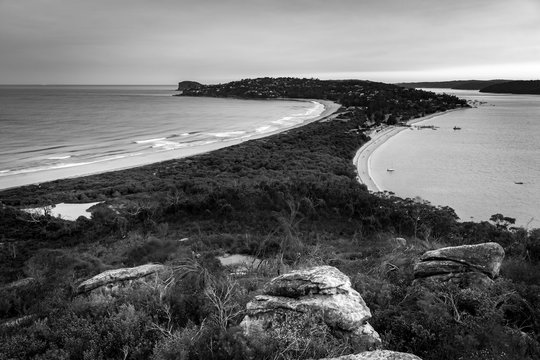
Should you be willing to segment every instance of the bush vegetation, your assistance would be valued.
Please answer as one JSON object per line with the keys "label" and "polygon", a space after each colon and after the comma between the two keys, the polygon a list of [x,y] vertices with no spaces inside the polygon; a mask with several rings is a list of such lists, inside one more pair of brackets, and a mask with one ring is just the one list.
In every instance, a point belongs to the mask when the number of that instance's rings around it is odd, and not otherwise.
{"label": "bush vegetation", "polygon": [[[434,206],[422,200],[398,198],[389,193],[371,194],[358,182],[351,161],[355,152],[368,138],[356,131],[370,119],[368,107],[342,113],[339,120],[314,123],[267,138],[250,141],[217,152],[115,172],[12,189],[0,192],[0,359],[303,359],[347,353],[347,343],[334,343],[315,313],[310,316],[310,325],[297,337],[297,319],[286,319],[291,331],[286,327],[259,344],[248,343],[238,327],[246,304],[270,278],[292,269],[325,264],[335,266],[348,275],[373,312],[372,326],[380,333],[386,348],[413,353],[427,359],[540,359],[540,231],[513,228],[510,219],[499,214],[484,222],[460,222],[452,208]],[[502,275],[488,292],[450,287],[427,287],[413,284],[412,266],[423,251],[442,246],[480,243],[487,241],[499,242],[508,254],[501,271]],[[174,270],[174,277],[162,278],[166,286],[128,287],[112,295],[77,295],[75,289],[80,282],[106,269],[145,264],[151,262],[166,263]],[[18,209],[25,206],[43,206],[60,201],[83,202],[98,200],[104,202],[93,209],[91,219],[79,218],[75,223],[52,217],[31,215]],[[380,110],[395,105],[389,93],[402,94],[402,90],[386,85],[362,82],[317,82],[327,98],[342,101],[329,86],[363,86],[362,93],[385,93]],[[265,261],[235,275],[215,258],[227,252],[254,255]],[[433,111],[463,105],[459,102],[406,89],[412,103],[430,103]],[[412,109],[401,99],[402,115],[417,116],[426,109]],[[32,277],[26,285],[14,287],[12,281]],[[365,95],[352,91],[357,102],[366,102]],[[392,240],[397,237],[407,238],[406,247]],[[278,96],[293,96],[291,88]],[[308,96],[297,87],[297,96]]]}

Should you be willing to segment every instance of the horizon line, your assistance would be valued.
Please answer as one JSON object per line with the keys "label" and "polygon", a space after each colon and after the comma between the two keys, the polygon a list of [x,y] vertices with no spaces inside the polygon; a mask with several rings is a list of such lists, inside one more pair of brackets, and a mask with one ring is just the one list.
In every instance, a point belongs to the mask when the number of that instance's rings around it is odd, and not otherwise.
{"label": "horizon line", "polygon": [[[514,81],[540,81],[540,79],[515,79],[493,78],[488,79],[472,78],[458,78],[438,80],[431,80],[397,81],[390,82],[356,78],[336,78],[314,77],[306,77],[321,80],[354,80],[380,82],[390,84],[413,83],[447,82],[456,81],[491,81],[495,80]],[[0,86],[34,86],[38,87],[57,86],[115,86],[177,86],[178,83],[184,81],[193,81],[200,82],[196,80],[181,80],[173,83],[161,84],[122,84],[118,83],[112,84],[64,83],[49,83],[45,84],[35,83],[20,83],[16,84],[10,83],[0,83]],[[200,83],[203,85],[221,84],[246,79],[252,79],[269,77],[272,78],[288,77],[297,78],[307,78],[304,76],[258,76],[256,77],[243,77],[236,80],[232,80],[224,82],[214,82]]]}

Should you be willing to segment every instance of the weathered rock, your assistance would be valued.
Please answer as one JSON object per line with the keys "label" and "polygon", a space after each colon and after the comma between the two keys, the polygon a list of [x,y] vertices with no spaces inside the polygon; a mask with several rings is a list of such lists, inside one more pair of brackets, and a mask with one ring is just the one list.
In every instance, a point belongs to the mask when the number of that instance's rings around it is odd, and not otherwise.
{"label": "weathered rock", "polygon": [[106,286],[110,287],[116,284],[143,278],[166,269],[165,265],[157,264],[146,264],[137,267],[129,268],[120,268],[103,272],[81,283],[77,288],[77,293],[85,293]]}
{"label": "weathered rock", "polygon": [[327,358],[321,360],[423,360],[415,355],[407,353],[398,352],[387,350],[377,350],[375,351],[370,351],[364,352],[357,354],[351,355],[347,355],[335,358]]}
{"label": "weathered rock", "polygon": [[452,282],[462,286],[479,286],[492,284],[492,279],[498,276],[501,264],[504,257],[504,250],[498,243],[484,243],[483,244],[448,247],[426,252],[420,257],[420,261],[414,266],[414,274],[416,279],[425,282]]}
{"label": "weathered rock", "polygon": [[461,263],[449,260],[435,260],[433,261],[422,261],[418,263],[415,267],[414,272],[416,277],[426,277],[444,274],[453,273],[463,273],[471,271],[471,267],[466,264]]}
{"label": "weathered rock", "polygon": [[498,276],[501,265],[505,255],[503,248],[499,244],[492,242],[486,243],[443,248],[426,252],[420,257],[421,261],[440,260],[448,260],[464,264],[483,272],[490,276],[492,278]]}
{"label": "weathered rock", "polygon": [[348,294],[351,285],[348,277],[344,274],[334,267],[328,266],[320,266],[308,270],[296,271],[285,274],[273,279],[265,285],[263,290],[264,294],[275,296],[281,296],[293,298],[315,294],[322,294],[331,295],[340,293],[344,294]]}
{"label": "weathered rock", "polygon": [[37,282],[34,278],[30,277],[27,277],[10,283],[1,287],[0,286],[0,291],[14,291],[20,289],[29,287],[36,284]]}
{"label": "weathered rock", "polygon": [[31,315],[26,315],[6,320],[2,322],[0,322],[0,330],[4,330],[22,326],[28,325],[34,322],[34,320],[38,318],[38,316],[34,314],[29,314]]}
{"label": "weathered rock", "polygon": [[[288,314],[321,314],[326,325],[342,338],[347,339],[357,351],[377,348],[380,344],[380,337],[367,321],[371,316],[371,312],[358,292],[352,289],[349,278],[334,267],[328,266],[319,266],[311,269],[291,272],[273,279],[263,288],[263,293],[247,304],[247,314],[241,324],[245,335],[249,337],[261,337],[269,330],[278,328],[284,324],[278,319],[286,319]],[[298,328],[304,328],[300,324]]]}
{"label": "weathered rock", "polygon": [[452,283],[462,288],[480,288],[490,286],[495,282],[492,279],[483,273],[479,272],[466,272],[464,273],[451,273],[435,275],[429,277],[421,278],[416,279],[415,282],[419,282],[425,285],[430,284]]}

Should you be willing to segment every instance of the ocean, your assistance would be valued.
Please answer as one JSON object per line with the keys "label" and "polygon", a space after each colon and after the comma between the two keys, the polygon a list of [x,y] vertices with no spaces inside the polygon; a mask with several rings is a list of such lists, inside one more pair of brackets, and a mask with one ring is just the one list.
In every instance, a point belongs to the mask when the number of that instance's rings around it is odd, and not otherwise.
{"label": "ocean", "polygon": [[173,86],[0,86],[0,189],[32,183],[119,169],[199,153],[275,132],[301,124],[319,115],[325,109],[321,103],[301,101],[267,100],[249,100],[189,97],[175,97],[176,92]]}
{"label": "ocean", "polygon": [[[371,158],[372,176],[379,188],[393,192],[400,197],[419,198],[433,204],[452,207],[463,221],[486,221],[494,214],[499,213],[516,219],[516,224],[528,228],[540,228],[540,140],[540,96],[529,95],[487,94],[476,91],[441,89],[424,89],[430,91],[445,92],[474,102],[474,108],[452,112],[424,121],[420,125],[435,125],[438,129],[408,130],[400,132],[374,151]],[[395,171],[387,171],[390,167]]]}

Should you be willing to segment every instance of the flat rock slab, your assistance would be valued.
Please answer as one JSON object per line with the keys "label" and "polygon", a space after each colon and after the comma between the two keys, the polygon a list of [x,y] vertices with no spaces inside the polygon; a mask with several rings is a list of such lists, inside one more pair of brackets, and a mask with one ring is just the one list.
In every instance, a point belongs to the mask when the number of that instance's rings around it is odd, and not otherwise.
{"label": "flat rock slab", "polygon": [[444,283],[451,283],[456,285],[461,288],[485,288],[493,285],[494,281],[488,276],[483,273],[479,272],[467,272],[465,273],[451,273],[435,275],[427,277],[415,279],[414,281],[421,284],[428,285],[432,285]]}
{"label": "flat rock slab", "polygon": [[[434,261],[438,262],[443,261],[442,266],[448,266],[449,261],[480,271],[492,278],[498,276],[501,264],[505,254],[503,249],[499,244],[492,242],[473,245],[466,245],[454,247],[449,247],[428,251],[421,256],[418,266],[422,267],[421,263]],[[415,275],[417,270],[415,267]]]}
{"label": "flat rock slab", "polygon": [[350,289],[351,285],[349,278],[344,274],[334,267],[330,266],[321,266],[306,270],[293,271],[275,278],[265,285],[262,292],[267,295],[295,298],[308,295],[317,294],[323,294],[328,295],[340,293],[348,293]]}
{"label": "flat rock slab", "polygon": [[22,288],[26,288],[36,284],[37,282],[34,278],[30,277],[26,278],[21,279],[0,287],[0,291],[14,291]]}
{"label": "flat rock slab", "polygon": [[462,273],[469,272],[474,269],[467,265],[459,262],[448,260],[433,260],[429,261],[421,261],[415,266],[414,271],[415,277],[426,277],[433,276],[450,273]]}
{"label": "flat rock slab", "polygon": [[375,351],[370,351],[364,352],[357,354],[351,355],[347,355],[335,358],[327,358],[321,360],[422,360],[421,358],[415,355],[407,353],[398,352],[387,350],[377,350]]}
{"label": "flat rock slab", "polygon": [[165,265],[157,264],[146,264],[137,267],[129,268],[122,268],[105,271],[81,283],[77,288],[77,293],[85,293],[106,285],[113,283],[137,279],[153,274],[166,269]]}
{"label": "flat rock slab", "polygon": [[328,326],[342,330],[353,331],[357,328],[362,326],[371,316],[370,311],[361,297],[355,290],[349,294],[338,294],[330,296],[320,295],[310,295],[299,299],[293,298],[281,297],[262,295],[256,296],[255,300],[247,304],[247,315],[254,316],[270,312],[291,311],[305,313],[312,312],[324,314],[325,320]]}

